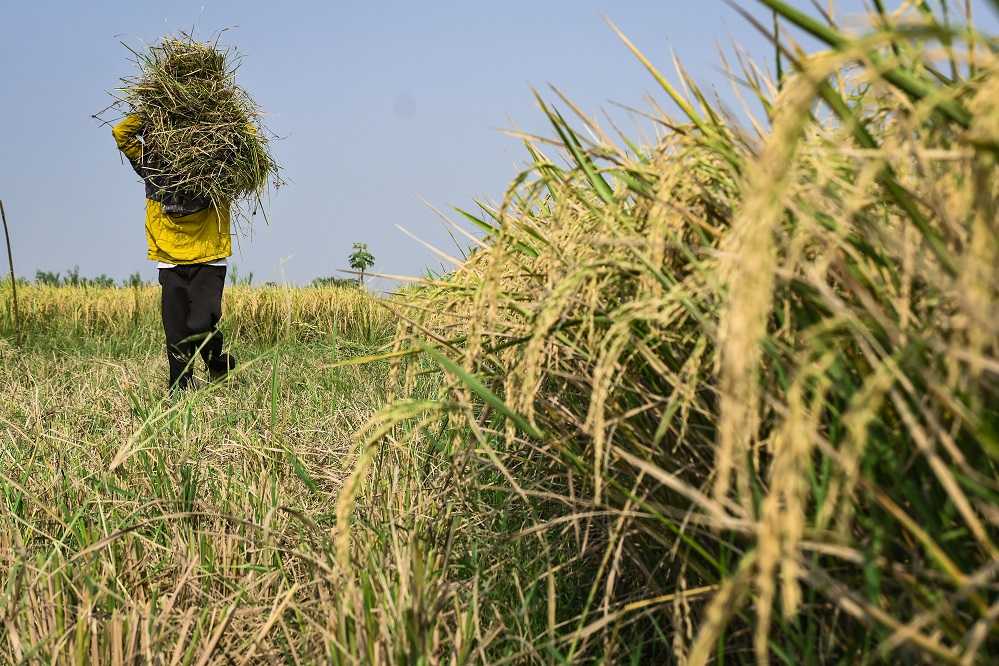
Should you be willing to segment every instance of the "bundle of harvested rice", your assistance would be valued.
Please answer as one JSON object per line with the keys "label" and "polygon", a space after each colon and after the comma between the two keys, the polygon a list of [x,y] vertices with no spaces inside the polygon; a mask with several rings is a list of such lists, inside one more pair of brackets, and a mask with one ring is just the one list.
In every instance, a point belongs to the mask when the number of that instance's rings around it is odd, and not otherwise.
{"label": "bundle of harvested rice", "polygon": [[139,73],[133,77],[123,78],[115,106],[124,113],[138,115],[142,120],[143,163],[147,176],[161,192],[206,199],[217,205],[226,205],[240,212],[242,204],[257,204],[270,179],[279,186],[279,167],[271,154],[259,107],[234,78],[240,59],[234,49],[220,50],[218,43],[200,42],[182,32],[178,37],[169,36],[144,51],[132,50]]}

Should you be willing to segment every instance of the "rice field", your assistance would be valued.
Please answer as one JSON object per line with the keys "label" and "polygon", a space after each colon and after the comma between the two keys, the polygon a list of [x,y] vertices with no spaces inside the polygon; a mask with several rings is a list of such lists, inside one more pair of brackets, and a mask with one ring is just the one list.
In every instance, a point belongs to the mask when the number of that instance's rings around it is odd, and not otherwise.
{"label": "rice field", "polygon": [[262,632],[276,599],[305,610],[304,592],[321,604],[319,595],[335,593],[304,583],[324,564],[322,526],[331,519],[329,500],[340,489],[353,434],[379,402],[385,370],[332,369],[335,360],[372,350],[386,334],[384,310],[359,290],[228,288],[226,326],[241,367],[225,384],[206,386],[177,401],[165,400],[166,364],[158,318],[158,289],[34,287],[18,290],[27,331],[21,343],[0,339],[0,384],[4,391],[0,453],[0,567],[3,571],[1,663],[206,663],[210,655],[242,655],[250,664],[277,660],[274,654],[297,655],[314,664],[323,647],[300,622],[286,618]]}
{"label": "rice field", "polygon": [[760,0],[786,29],[796,25],[824,45],[810,55],[785,45],[774,75],[742,58],[726,63],[753,115],[736,119],[679,69],[667,74],[621,35],[676,112],[654,108],[646,119],[657,139],[643,146],[602,125],[556,90],[537,99],[551,136],[524,138],[529,162],[499,204],[458,211],[452,224],[473,249],[454,271],[382,300],[350,288],[228,288],[223,327],[242,363],[236,376],[173,401],[164,400],[156,289],[20,288],[23,330],[15,337],[9,308],[1,321],[0,565],[7,574],[0,595],[0,663],[161,664],[991,664],[999,654],[999,272],[999,82],[995,40],[924,6],[891,12],[878,3],[868,33],[854,35],[775,0]]}
{"label": "rice field", "polygon": [[[229,285],[224,289],[225,334],[236,344],[265,344],[288,340],[307,342],[340,338],[373,342],[382,339],[393,330],[394,322],[390,312],[374,298],[359,289],[341,286],[295,288],[275,286],[252,287],[244,285]],[[160,286],[144,285],[128,288],[84,286],[54,286],[26,284],[18,287],[20,324],[27,338],[37,340],[49,338],[60,339],[140,341],[144,344],[158,344],[162,337],[160,318]],[[3,302],[0,312],[0,331],[12,339],[15,335],[15,323],[10,298],[11,289],[9,281],[0,286]]]}

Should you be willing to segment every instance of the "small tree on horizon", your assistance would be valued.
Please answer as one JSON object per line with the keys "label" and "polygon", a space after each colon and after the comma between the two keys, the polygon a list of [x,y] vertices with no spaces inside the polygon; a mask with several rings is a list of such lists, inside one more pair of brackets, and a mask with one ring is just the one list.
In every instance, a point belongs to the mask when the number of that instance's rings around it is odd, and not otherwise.
{"label": "small tree on horizon", "polygon": [[359,271],[360,287],[364,285],[364,277],[365,271],[374,265],[374,256],[369,252],[366,243],[355,242],[353,245],[353,251],[349,257],[349,263],[352,269]]}

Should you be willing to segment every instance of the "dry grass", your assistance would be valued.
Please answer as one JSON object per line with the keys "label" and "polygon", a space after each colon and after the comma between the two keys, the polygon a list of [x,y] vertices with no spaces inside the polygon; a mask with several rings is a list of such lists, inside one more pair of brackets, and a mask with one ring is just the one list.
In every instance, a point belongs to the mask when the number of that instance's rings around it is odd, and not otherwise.
{"label": "dry grass", "polygon": [[383,494],[369,495],[351,516],[371,529],[351,549],[364,563],[343,565],[337,557],[338,500],[358,458],[382,430],[367,421],[386,396],[388,364],[337,363],[381,351],[393,319],[375,298],[356,288],[227,288],[223,325],[240,364],[233,376],[172,401],[164,399],[165,358],[157,316],[157,290],[31,287],[19,291],[29,327],[19,343],[0,338],[0,438],[0,625],[0,663],[148,664],[367,663],[419,663],[427,655],[455,651],[468,657],[475,643],[467,609],[457,603],[457,588],[441,583],[448,557],[422,537],[428,524],[438,519],[417,469],[431,473],[421,451],[419,469],[406,450],[381,450],[375,459],[381,468],[398,470],[384,479]]}
{"label": "dry grass", "polygon": [[314,662],[335,649],[337,639],[326,615],[343,588],[326,551],[331,501],[339,489],[353,434],[378,402],[380,371],[327,370],[339,352],[336,344],[284,345],[273,348],[236,347],[244,363],[231,382],[195,392],[176,404],[161,401],[166,366],[159,347],[137,341],[126,350],[76,352],[64,342],[65,350],[0,347],[0,383],[4,388],[0,452],[0,567],[5,573],[0,600],[0,663],[169,664]]}

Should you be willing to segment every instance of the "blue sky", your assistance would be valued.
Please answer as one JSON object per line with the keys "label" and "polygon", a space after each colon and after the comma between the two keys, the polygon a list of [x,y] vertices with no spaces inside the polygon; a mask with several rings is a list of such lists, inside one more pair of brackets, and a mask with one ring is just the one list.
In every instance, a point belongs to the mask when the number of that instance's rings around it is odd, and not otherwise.
{"label": "blue sky", "polygon": [[[151,280],[156,269],[145,258],[142,188],[130,168],[120,161],[108,129],[90,117],[109,102],[108,91],[132,70],[120,41],[139,46],[185,28],[205,37],[229,27],[222,41],[237,46],[245,56],[239,79],[269,114],[268,125],[284,138],[274,146],[289,183],[270,200],[271,225],[257,224],[251,238],[242,238],[232,260],[242,274],[253,271],[256,280],[288,280],[299,284],[344,267],[353,241],[366,242],[376,257],[376,271],[414,276],[437,264],[432,254],[397,230],[396,224],[449,251],[452,241],[423,199],[442,209],[500,196],[523,162],[521,145],[499,131],[505,127],[545,132],[544,119],[532,100],[531,88],[555,83],[587,111],[611,110],[613,101],[644,108],[647,93],[665,103],[653,82],[602,20],[608,15],[660,66],[669,72],[672,49],[696,78],[729,97],[730,88],[720,73],[717,46],[738,43],[769,65],[773,58],[760,37],[722,0],[677,1],[649,0],[365,1],[260,2],[231,0],[84,2],[5,2],[0,10],[0,61],[4,70],[0,125],[0,191],[12,229],[17,274],[31,277],[39,269],[58,271],[77,265],[85,276],[105,273],[119,279],[137,270]],[[627,132],[639,137],[650,130],[642,120],[615,112]],[[843,15],[859,10],[860,0],[838,1]],[[766,16],[753,0],[739,0],[747,8]],[[978,14],[990,14],[979,0]]]}

